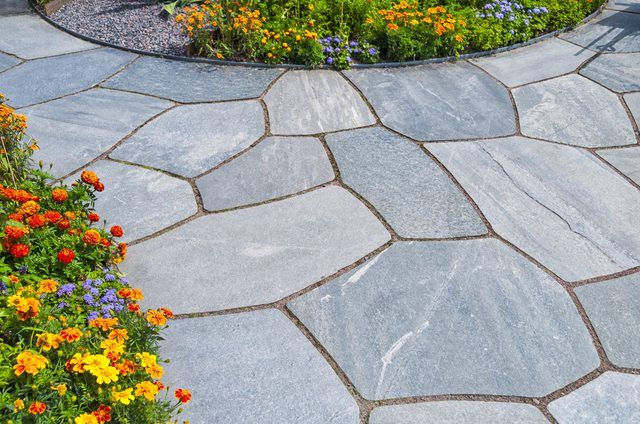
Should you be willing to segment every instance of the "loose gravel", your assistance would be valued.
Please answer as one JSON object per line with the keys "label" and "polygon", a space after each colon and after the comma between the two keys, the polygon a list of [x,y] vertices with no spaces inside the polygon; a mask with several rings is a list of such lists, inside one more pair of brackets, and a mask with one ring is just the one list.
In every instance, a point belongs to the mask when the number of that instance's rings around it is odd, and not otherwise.
{"label": "loose gravel", "polygon": [[178,25],[170,17],[167,21],[161,17],[162,6],[155,3],[151,0],[72,0],[51,16],[52,20],[64,27],[83,35],[124,47],[172,55],[187,55],[188,37],[181,33]]}

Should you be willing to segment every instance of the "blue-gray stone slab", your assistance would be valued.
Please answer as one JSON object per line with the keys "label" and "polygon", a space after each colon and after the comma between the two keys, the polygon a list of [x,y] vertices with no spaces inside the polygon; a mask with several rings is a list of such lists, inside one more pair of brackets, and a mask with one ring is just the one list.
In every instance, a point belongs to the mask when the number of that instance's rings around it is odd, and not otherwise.
{"label": "blue-gray stone slab", "polygon": [[640,210],[640,192],[621,176],[587,150],[516,137],[505,139],[480,142],[430,144],[428,149],[447,167],[478,205],[496,232],[532,256],[565,280],[574,281],[615,273],[640,265],[640,233],[630,230],[631,223],[636,222],[636,211]]}
{"label": "blue-gray stone slab", "polygon": [[136,94],[100,89],[93,89],[88,91],[20,110],[28,117],[29,135],[37,139],[40,150],[34,153],[34,159],[42,162],[47,166],[53,163],[52,174],[56,177],[61,177],[89,162],[112,147],[121,139],[155,115],[172,106],[170,102]]}
{"label": "blue-gray stone slab", "polygon": [[265,132],[264,114],[259,102],[255,100],[180,106],[165,113],[147,124],[111,153],[112,158],[146,165],[188,177],[194,177],[212,168],[248,147],[260,138]]}
{"label": "blue-gray stone slab", "polygon": [[515,132],[515,117],[511,101],[507,90],[481,70],[468,63],[460,62],[420,66],[398,69],[383,69],[353,70],[344,73],[359,87],[370,102],[383,123],[390,128],[410,137],[423,141],[465,139],[472,138],[505,136]]}
{"label": "blue-gray stone slab", "polygon": [[[106,187],[96,200],[95,207],[98,214],[107,221],[106,228],[119,224],[125,231],[122,241],[131,241],[150,235],[186,218],[197,212],[197,206],[193,190],[188,182],[167,175],[160,172],[146,169],[136,166],[118,163],[107,160],[101,160],[85,168],[95,172]],[[79,173],[68,179],[68,183],[79,178]]]}
{"label": "blue-gray stone slab", "polygon": [[337,162],[343,182],[360,194],[376,208],[400,236],[411,238],[440,238],[479,235],[486,233],[487,229],[470,203],[441,168],[419,147],[408,140],[381,128],[372,128],[343,132],[327,136],[326,140]]}
{"label": "blue-gray stone slab", "polygon": [[250,423],[273,424],[295,423],[302,424],[357,424],[359,420],[358,406],[326,361],[296,327],[277,310],[266,310],[233,315],[196,318],[174,321],[163,334],[162,354],[172,359],[165,367],[164,382],[174,388],[187,386],[194,398],[179,418],[195,424],[221,423],[230,424],[246,424]]}
{"label": "blue-gray stone slab", "polygon": [[621,176],[592,154],[585,150],[522,138],[510,138],[483,142],[442,143],[428,147],[452,173],[475,201],[496,232],[520,248],[567,281],[581,280],[622,271],[640,265],[640,233],[630,230],[637,221],[637,212],[640,208],[640,192]]}
{"label": "blue-gray stone slab", "polygon": [[384,406],[375,408],[370,415],[369,424],[423,424],[427,423],[450,424],[511,424],[515,423],[522,424],[543,424],[548,422],[542,413],[532,405],[501,402],[445,401],[412,404]]}
{"label": "blue-gray stone slab", "polygon": [[259,206],[202,217],[157,237],[131,247],[127,259],[122,267],[131,279],[145,289],[147,303],[155,306],[166,305],[180,313],[211,311],[273,302],[304,288],[328,276],[360,259],[387,242],[391,238],[383,226],[366,207],[345,190],[334,186],[329,186],[287,199]]}
{"label": "blue-gray stone slab", "polygon": [[162,97],[185,103],[255,98],[261,95],[275,78],[283,72],[278,69],[265,69],[231,66],[218,66],[209,64],[186,62],[149,57],[142,57],[126,69],[103,84],[103,86]]}
{"label": "blue-gray stone slab", "polygon": [[619,52],[640,52],[640,14],[615,11],[609,10],[604,10],[597,18],[573,31],[561,34],[560,37],[575,43],[586,48],[597,51],[614,53]]}
{"label": "blue-gray stone slab", "polygon": [[0,4],[0,15],[9,15],[16,14],[31,13],[32,11],[29,5],[28,0],[3,0]]}
{"label": "blue-gray stone slab", "polygon": [[96,48],[98,46],[79,39],[57,29],[36,15],[18,15],[14,16],[0,17],[0,51],[13,54],[24,59],[32,59],[63,54]]}
{"label": "blue-gray stone slab", "polygon": [[634,274],[612,280],[600,282],[576,288],[575,291],[592,323],[610,361],[619,367],[640,368],[640,274]]}
{"label": "blue-gray stone slab", "polygon": [[549,411],[560,424],[604,424],[635,423],[640,422],[640,376],[613,372],[606,372],[601,376],[571,393],[550,403],[548,407]]}
{"label": "blue-gray stone slab", "polygon": [[132,54],[114,49],[101,48],[93,50],[48,58],[39,59],[26,62],[0,74],[0,92],[4,93],[14,107],[22,107],[50,100],[72,94],[90,88],[116,72],[136,57]]}
{"label": "blue-gray stone slab", "polygon": [[636,147],[630,147],[618,149],[604,150],[598,151],[598,154],[620,171],[639,185],[640,185],[640,147],[634,146]]}
{"label": "blue-gray stone slab", "polygon": [[400,242],[348,273],[290,302],[288,306],[327,350],[365,398],[376,400],[390,398],[447,394],[480,394],[526,396],[542,396],[562,387],[599,366],[599,359],[588,332],[567,292],[548,275],[497,239],[423,242]]}
{"label": "blue-gray stone slab", "polygon": [[607,6],[608,8],[616,10],[640,13],[640,0],[611,0]]}
{"label": "blue-gray stone slab", "polygon": [[624,100],[629,108],[638,127],[640,127],[640,93],[633,93],[624,95]]}
{"label": "blue-gray stone slab", "polygon": [[585,61],[596,53],[557,38],[552,38],[535,44],[495,55],[473,60],[477,64],[506,85],[512,87],[554,77],[574,71]]}
{"label": "blue-gray stone slab", "polygon": [[636,138],[627,114],[617,96],[603,87],[581,76],[574,74],[518,88],[512,91],[519,112],[522,135],[554,141],[560,143],[586,147],[602,147],[635,144]]}
{"label": "blue-gray stone slab", "polygon": [[579,72],[583,75],[604,85],[614,91],[621,92],[640,91],[640,53],[630,53],[626,54],[604,54],[595,59]]}
{"label": "blue-gray stone slab", "polygon": [[7,69],[20,63],[21,61],[12,56],[0,53],[0,72],[1,72]]}
{"label": "blue-gray stone slab", "polygon": [[227,164],[197,180],[197,185],[202,197],[205,209],[215,211],[264,201],[299,192],[335,179],[333,169],[322,144],[317,138],[305,137],[268,137],[255,147]]}

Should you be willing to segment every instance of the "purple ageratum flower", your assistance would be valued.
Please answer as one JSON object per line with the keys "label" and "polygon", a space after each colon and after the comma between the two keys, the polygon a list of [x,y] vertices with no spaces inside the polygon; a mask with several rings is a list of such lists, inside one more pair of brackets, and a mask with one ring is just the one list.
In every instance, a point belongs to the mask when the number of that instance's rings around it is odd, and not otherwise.
{"label": "purple ageratum flower", "polygon": [[117,313],[121,312],[124,308],[124,306],[123,305],[118,303],[114,305],[114,311]]}
{"label": "purple ageratum flower", "polygon": [[351,41],[349,44],[350,47],[356,47],[358,46],[358,42],[356,41]]}
{"label": "purple ageratum flower", "polygon": [[64,295],[71,295],[75,289],[75,285],[70,283],[62,285],[57,292],[57,296],[60,297]]}
{"label": "purple ageratum flower", "polygon": [[341,39],[338,37],[334,37],[333,40],[334,43],[341,43]]}
{"label": "purple ageratum flower", "polygon": [[370,48],[368,51],[369,55],[374,56],[376,53],[377,55],[377,50],[374,48]]}
{"label": "purple ageratum flower", "polygon": [[111,305],[105,305],[101,307],[101,313],[111,315],[111,311],[114,307]]}
{"label": "purple ageratum flower", "polygon": [[22,275],[26,274],[28,271],[28,267],[23,265],[19,269],[19,273]]}
{"label": "purple ageratum flower", "polygon": [[93,287],[91,287],[89,291],[90,294],[94,296],[99,296],[100,292],[97,288]]}
{"label": "purple ageratum flower", "polygon": [[128,284],[128,280],[126,278],[122,277],[121,279],[120,277],[120,282],[123,284],[127,285]]}
{"label": "purple ageratum flower", "polygon": [[346,61],[347,63],[351,63],[352,60],[350,56],[346,56]]}
{"label": "purple ageratum flower", "polygon": [[540,12],[544,14],[548,14],[549,12],[547,8],[545,7],[540,7]]}
{"label": "purple ageratum flower", "polygon": [[95,301],[92,295],[90,294],[85,294],[83,297],[84,302],[90,306],[96,306]]}
{"label": "purple ageratum flower", "polygon": [[333,64],[334,60],[332,57],[328,57],[326,61],[329,65]]}
{"label": "purple ageratum flower", "polygon": [[118,298],[117,299],[116,293],[114,289],[110,289],[102,296],[101,300],[100,298],[101,303],[112,303],[117,302]]}
{"label": "purple ageratum flower", "polygon": [[97,287],[103,284],[104,281],[100,279],[97,279],[93,281],[93,285]]}
{"label": "purple ageratum flower", "polygon": [[0,292],[5,292],[7,290],[7,286],[1,281],[0,282]]}
{"label": "purple ageratum flower", "polygon": [[514,21],[516,17],[514,14],[510,14],[508,19],[510,20],[508,21]]}
{"label": "purple ageratum flower", "polygon": [[112,274],[105,274],[104,279],[105,277],[105,281],[110,282],[112,282],[116,280],[116,277]]}
{"label": "purple ageratum flower", "polygon": [[89,322],[94,320],[98,318],[99,317],[99,313],[96,311],[92,311],[88,314],[87,319]]}
{"label": "purple ageratum flower", "polygon": [[530,22],[529,19],[525,19],[524,22],[525,25],[528,26],[529,26]]}
{"label": "purple ageratum flower", "polygon": [[82,285],[82,287],[85,291],[89,291],[92,287],[93,282],[91,279],[87,279]]}
{"label": "purple ageratum flower", "polygon": [[68,307],[68,305],[65,301],[61,302],[57,305],[57,309],[63,309],[67,307]]}

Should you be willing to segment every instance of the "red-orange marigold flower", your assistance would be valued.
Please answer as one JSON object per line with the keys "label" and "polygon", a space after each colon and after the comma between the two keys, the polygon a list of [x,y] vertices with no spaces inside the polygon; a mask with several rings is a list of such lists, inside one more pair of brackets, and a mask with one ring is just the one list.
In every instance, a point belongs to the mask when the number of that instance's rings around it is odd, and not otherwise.
{"label": "red-orange marigold flower", "polygon": [[76,341],[79,340],[82,335],[82,331],[77,328],[69,327],[71,328],[66,328],[60,331],[59,335],[62,339],[68,343],[71,343]]}
{"label": "red-orange marigold flower", "polygon": [[174,396],[182,403],[187,403],[191,400],[192,396],[188,389],[178,389],[174,391]]}
{"label": "red-orange marigold flower", "polygon": [[91,185],[92,185],[98,182],[99,180],[98,176],[92,171],[87,170],[83,170],[81,174],[81,180],[85,183]]}
{"label": "red-orange marigold flower", "polygon": [[61,215],[59,212],[55,211],[45,211],[44,216],[50,224],[53,224],[57,222],[61,219]]}
{"label": "red-orange marigold flower", "polygon": [[44,226],[48,223],[46,219],[43,215],[37,214],[34,215],[29,217],[27,220],[28,225],[32,228],[39,228]]}
{"label": "red-orange marigold flower", "polygon": [[11,213],[13,214],[9,214],[8,217],[9,219],[15,221],[20,222],[24,219],[24,215],[20,213]]}
{"label": "red-orange marigold flower", "polygon": [[102,237],[101,237],[99,232],[95,230],[89,230],[84,233],[83,238],[82,238],[84,242],[90,245],[95,245],[99,243]]}
{"label": "red-orange marigold flower", "polygon": [[67,200],[68,198],[68,193],[65,189],[59,188],[52,190],[52,199],[56,202],[63,202]]}
{"label": "red-orange marigold flower", "polygon": [[20,238],[28,234],[29,232],[28,228],[22,227],[6,226],[4,230],[4,232],[9,239],[15,240]]}
{"label": "red-orange marigold flower", "polygon": [[161,312],[156,310],[149,310],[148,312],[147,310],[146,320],[150,323],[157,326],[165,326],[167,321],[165,315]]}
{"label": "red-orange marigold flower", "polygon": [[135,303],[132,303],[127,305],[128,309],[132,312],[137,313],[141,310],[140,309],[139,305]]}
{"label": "red-orange marigold flower", "polygon": [[95,190],[99,192],[101,192],[103,191],[105,187],[103,183],[99,181],[93,184]]}
{"label": "red-orange marigold flower", "polygon": [[64,219],[58,222],[58,227],[63,230],[65,230],[69,228],[70,227],[70,223],[68,220]]}
{"label": "red-orange marigold flower", "polygon": [[111,409],[109,406],[104,405],[100,405],[98,409],[98,410],[92,412],[92,415],[98,419],[96,420],[100,423],[105,423],[110,421],[111,417],[110,413]]}
{"label": "red-orange marigold flower", "polygon": [[27,256],[29,252],[29,248],[27,245],[23,244],[15,244],[10,247],[9,252],[10,254],[16,258],[23,258]]}
{"label": "red-orange marigold flower", "polygon": [[28,411],[29,413],[35,415],[43,414],[47,408],[45,404],[41,402],[37,401],[35,401],[29,406]]}
{"label": "red-orange marigold flower", "polygon": [[119,226],[115,225],[110,228],[110,230],[111,234],[115,237],[122,237],[124,232],[123,233],[123,229]]}
{"label": "red-orange marigold flower", "polygon": [[89,221],[94,222],[98,222],[100,219],[99,215],[96,213],[92,212],[88,214],[88,217]]}
{"label": "red-orange marigold flower", "polygon": [[59,251],[57,258],[60,262],[67,264],[71,262],[75,257],[75,254],[73,250],[66,248],[64,248]]}
{"label": "red-orange marigold flower", "polygon": [[111,245],[111,241],[109,239],[103,238],[100,240],[100,244],[104,246],[105,247],[110,247]]}

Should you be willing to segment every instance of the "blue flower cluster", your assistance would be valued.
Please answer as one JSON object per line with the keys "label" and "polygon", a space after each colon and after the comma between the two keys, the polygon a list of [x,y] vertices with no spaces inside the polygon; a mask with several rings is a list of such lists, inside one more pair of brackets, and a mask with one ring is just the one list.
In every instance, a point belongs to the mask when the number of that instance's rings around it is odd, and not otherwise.
{"label": "blue flower cluster", "polygon": [[[125,300],[118,297],[114,288],[101,288],[105,282],[111,282],[116,281],[117,277],[108,270],[103,270],[104,274],[102,279],[87,279],[82,283],[80,288],[70,283],[60,286],[56,294],[58,298],[62,298],[56,308],[63,309],[70,305],[63,298],[71,297],[77,289],[81,290],[83,302],[90,307],[95,309],[89,312],[87,319],[90,321],[99,317],[108,318],[122,311],[125,306]],[[126,280],[122,277],[121,282],[127,284]]]}
{"label": "blue flower cluster", "polygon": [[534,15],[548,14],[549,12],[546,7],[535,7],[531,9],[525,9],[523,5],[514,1],[503,0],[499,1],[493,1],[495,2],[485,4],[483,8],[483,12],[478,12],[476,17],[483,18],[487,18],[506,19],[511,22],[516,20],[517,16],[517,12],[521,12],[526,15],[523,21],[526,26],[529,26],[530,22]]}
{"label": "blue flower cluster", "polygon": [[372,58],[378,55],[378,50],[373,47],[366,42],[361,43],[357,41],[352,41],[344,40],[337,36],[331,36],[319,39],[318,42],[322,47],[322,52],[325,57],[326,65],[336,66],[344,64],[349,65],[356,59],[367,61]]}

